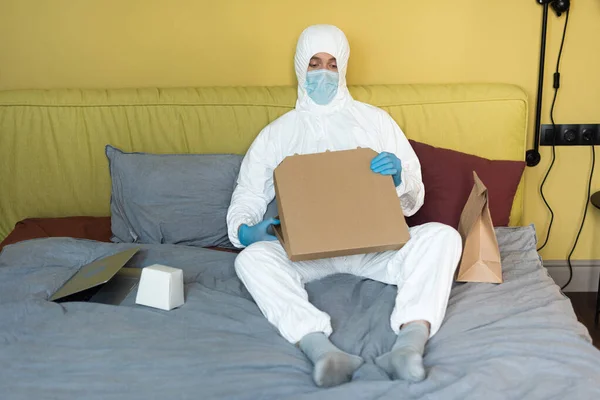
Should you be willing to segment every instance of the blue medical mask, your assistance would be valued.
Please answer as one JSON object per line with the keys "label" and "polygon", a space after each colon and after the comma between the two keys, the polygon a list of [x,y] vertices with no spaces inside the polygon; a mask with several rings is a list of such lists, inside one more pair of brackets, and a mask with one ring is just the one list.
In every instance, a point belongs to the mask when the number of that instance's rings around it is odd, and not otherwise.
{"label": "blue medical mask", "polygon": [[337,72],[330,71],[326,69],[320,69],[307,72],[305,87],[310,98],[318,105],[326,105],[330,103],[336,95],[338,88],[339,76]]}

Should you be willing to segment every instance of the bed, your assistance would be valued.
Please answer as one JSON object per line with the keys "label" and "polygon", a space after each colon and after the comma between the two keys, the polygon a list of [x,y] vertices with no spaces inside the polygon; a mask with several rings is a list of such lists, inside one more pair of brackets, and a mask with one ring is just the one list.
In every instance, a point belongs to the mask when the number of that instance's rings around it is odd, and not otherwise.
{"label": "bed", "polygon": [[[520,174],[503,212],[498,206],[500,194],[489,193],[493,217],[500,221],[495,228],[503,263],[504,284],[454,283],[444,324],[425,348],[426,381],[415,384],[391,380],[372,361],[390,348],[395,338],[388,324],[396,287],[347,275],[335,275],[306,286],[312,302],[332,316],[334,343],[344,350],[361,355],[366,361],[349,384],[329,389],[318,389],[311,380],[311,365],[299,350],[285,341],[266,320],[236,276],[233,265],[236,254],[224,240],[208,235],[201,240],[184,239],[167,225],[160,225],[158,235],[140,220],[129,221],[129,229],[118,231],[119,215],[128,211],[117,206],[120,188],[115,185],[120,154],[105,147],[111,145],[125,153],[124,160],[149,155],[143,162],[157,163],[157,156],[228,156],[231,176],[208,179],[213,186],[235,178],[235,166],[261,128],[294,106],[294,88],[255,87],[251,88],[215,88],[13,91],[0,92],[0,238],[5,241],[0,256],[0,399],[44,399],[48,398],[131,399],[165,398],[192,399],[281,399],[286,398],[393,399],[591,399],[600,397],[600,352],[592,346],[588,331],[578,322],[569,301],[546,272],[536,248],[535,228],[522,223],[523,181]],[[352,87],[354,97],[388,110],[412,141],[485,159],[484,164],[522,161],[525,150],[527,123],[527,99],[521,88],[505,84],[393,85]],[[86,263],[134,246],[141,249],[127,266],[144,267],[158,262],[184,270],[185,306],[168,312],[135,305],[133,293],[119,306],[79,302],[57,304],[47,301],[49,295]],[[171,170],[155,169],[156,174],[134,175],[130,180],[141,182],[180,173],[193,180],[178,163]],[[162,185],[149,185],[137,192],[139,205]],[[223,191],[205,190],[199,196],[223,197]],[[228,205],[205,202],[221,210]]]}

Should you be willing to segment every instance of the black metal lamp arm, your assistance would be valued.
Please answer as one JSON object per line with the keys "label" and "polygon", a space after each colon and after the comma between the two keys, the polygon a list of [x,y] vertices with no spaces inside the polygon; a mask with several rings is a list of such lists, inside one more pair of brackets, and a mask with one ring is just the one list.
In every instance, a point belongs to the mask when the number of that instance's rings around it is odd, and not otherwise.
{"label": "black metal lamp arm", "polygon": [[538,85],[536,111],[534,133],[534,149],[527,150],[525,159],[528,166],[537,166],[541,158],[539,151],[541,120],[542,103],[543,95],[543,87],[546,46],[548,16],[550,4],[558,16],[569,9],[570,4],[570,0],[536,0],[537,3],[543,5],[542,27],[540,53],[538,79]]}

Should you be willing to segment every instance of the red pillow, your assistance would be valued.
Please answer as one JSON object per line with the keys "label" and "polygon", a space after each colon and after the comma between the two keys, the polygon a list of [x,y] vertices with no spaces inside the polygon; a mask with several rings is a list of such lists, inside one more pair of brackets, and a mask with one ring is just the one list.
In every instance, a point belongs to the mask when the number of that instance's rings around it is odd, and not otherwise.
{"label": "red pillow", "polygon": [[[17,222],[14,229],[0,244],[0,252],[4,246],[27,240],[42,238],[59,237],[65,237],[78,238],[105,242],[109,242],[112,234],[111,229],[111,217],[71,216],[70,217],[48,218],[30,218]],[[233,249],[213,247],[208,247],[210,249],[228,252],[239,253],[240,249]]]}
{"label": "red pillow", "polygon": [[458,228],[461,213],[474,184],[473,171],[475,171],[488,189],[489,207],[494,226],[507,226],[515,194],[523,173],[525,161],[491,160],[460,152],[436,147],[411,140],[409,140],[421,163],[423,181],[425,188],[425,199],[424,204],[418,212],[407,220],[409,227],[429,222],[440,222]]}
{"label": "red pillow", "polygon": [[110,242],[111,232],[110,217],[98,217],[77,216],[73,217],[53,218],[30,218],[20,221],[16,224],[14,229],[0,244],[0,250],[7,245],[16,243],[21,241],[40,238],[59,237],[65,237],[80,238],[105,242]]}

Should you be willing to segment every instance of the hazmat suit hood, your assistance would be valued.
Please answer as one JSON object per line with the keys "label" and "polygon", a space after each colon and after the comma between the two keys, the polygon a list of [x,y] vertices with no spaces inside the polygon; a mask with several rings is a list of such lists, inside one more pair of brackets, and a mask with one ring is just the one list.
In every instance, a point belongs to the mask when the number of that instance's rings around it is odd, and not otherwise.
{"label": "hazmat suit hood", "polygon": [[[305,29],[300,36],[297,45],[295,57],[295,70],[298,82],[298,96],[296,107],[297,111],[306,111],[317,114],[325,114],[338,111],[349,105],[353,100],[347,88],[346,81],[346,74],[350,52],[349,44],[345,35],[340,29],[332,25],[314,25]],[[309,65],[310,59],[316,54],[321,52],[328,53],[336,58],[339,76],[338,89],[336,94],[332,101],[326,105],[318,105],[310,98],[305,87],[307,70]]]}

